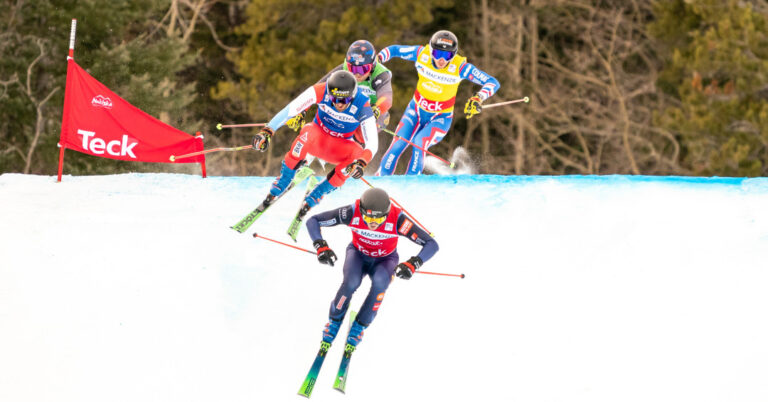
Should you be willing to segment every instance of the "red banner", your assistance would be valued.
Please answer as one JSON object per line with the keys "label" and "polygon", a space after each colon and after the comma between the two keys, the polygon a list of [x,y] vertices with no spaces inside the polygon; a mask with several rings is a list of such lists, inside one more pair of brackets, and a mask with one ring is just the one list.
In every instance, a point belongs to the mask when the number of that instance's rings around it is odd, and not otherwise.
{"label": "red banner", "polygon": [[205,163],[205,155],[200,155],[171,161],[170,156],[203,151],[202,137],[195,137],[162,122],[127,102],[91,76],[72,59],[68,58],[67,77],[60,146],[95,156],[122,160],[146,162],[183,163]]}

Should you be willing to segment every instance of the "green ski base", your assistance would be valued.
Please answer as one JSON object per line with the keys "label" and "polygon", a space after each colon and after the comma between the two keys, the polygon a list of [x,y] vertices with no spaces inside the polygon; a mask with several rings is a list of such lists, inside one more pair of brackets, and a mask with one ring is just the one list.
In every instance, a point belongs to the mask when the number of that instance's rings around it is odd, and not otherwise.
{"label": "green ski base", "polygon": [[[300,230],[303,217],[299,217],[301,207],[290,224],[287,233],[292,239],[295,242],[297,242],[297,236]],[[307,190],[305,194],[305,198],[302,201],[302,205],[303,207],[304,200],[314,188],[317,185],[318,181],[315,176],[311,176],[307,183]]]}
{"label": "green ski base", "polygon": [[230,227],[239,233],[243,233],[270,207],[279,199],[281,198],[297,184],[298,184],[308,177],[314,178],[315,182],[317,179],[313,177],[314,172],[311,168],[304,166],[297,172],[289,186],[271,205],[263,210],[258,209],[260,206],[256,208],[234,225]]}
{"label": "green ski base", "polygon": [[[345,346],[345,350],[339,368],[338,372],[336,376],[333,388],[345,394],[346,383],[350,360],[353,352],[355,351],[356,347],[348,343]],[[351,309],[348,325],[349,323],[349,329],[351,329],[352,324],[356,318],[357,312]]]}
{"label": "green ski base", "polygon": [[332,344],[323,341],[319,351],[298,393],[300,395],[309,398],[313,390],[321,368],[328,351]]}

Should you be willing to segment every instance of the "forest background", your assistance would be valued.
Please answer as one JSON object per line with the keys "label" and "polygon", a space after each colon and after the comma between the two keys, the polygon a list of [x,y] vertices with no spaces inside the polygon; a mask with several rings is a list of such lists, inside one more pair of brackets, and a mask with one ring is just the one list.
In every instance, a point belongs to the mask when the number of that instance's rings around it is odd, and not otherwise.
{"label": "forest background", "polygon": [[[461,54],[500,81],[501,90],[485,104],[529,96],[532,102],[490,109],[468,121],[458,109],[451,132],[429,151],[447,158],[460,145],[476,160],[477,173],[526,175],[615,174],[730,176],[768,176],[768,3],[761,0],[576,1],[554,0],[499,1],[495,0],[312,0],[3,0],[0,9],[0,172],[55,175],[64,91],[70,19],[79,19],[74,59],[93,76],[139,108],[188,133],[203,132],[207,148],[250,144],[253,129],[215,130],[215,124],[263,122],[343,60],[347,48],[355,39],[368,39],[379,49],[392,44],[425,45],[434,31],[448,28],[459,37]],[[209,153],[208,172],[214,175],[274,175],[295,133],[282,127],[266,154],[250,151]],[[191,165],[131,163],[106,159],[68,152],[65,171],[74,174],[103,174],[132,171],[199,172]],[[386,64],[393,71],[395,96],[389,128],[393,130],[412,95],[417,76],[412,63],[395,58]],[[461,84],[456,101],[460,108],[479,87],[467,81]],[[373,167],[393,137],[380,132],[380,150]]]}

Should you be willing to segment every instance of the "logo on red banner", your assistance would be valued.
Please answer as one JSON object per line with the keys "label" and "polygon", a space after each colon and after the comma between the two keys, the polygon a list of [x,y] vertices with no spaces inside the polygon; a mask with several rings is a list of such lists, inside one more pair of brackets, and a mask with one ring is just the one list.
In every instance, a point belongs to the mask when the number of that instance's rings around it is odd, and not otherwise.
{"label": "logo on red banner", "polygon": [[106,109],[112,109],[113,105],[111,99],[107,97],[105,97],[101,95],[96,95],[98,96],[93,97],[91,101],[91,105],[95,107],[102,107]]}

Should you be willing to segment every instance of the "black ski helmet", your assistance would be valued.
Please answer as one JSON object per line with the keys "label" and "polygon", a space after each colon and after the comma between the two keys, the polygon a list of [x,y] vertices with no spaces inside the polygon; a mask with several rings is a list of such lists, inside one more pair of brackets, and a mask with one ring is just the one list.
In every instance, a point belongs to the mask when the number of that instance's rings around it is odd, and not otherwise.
{"label": "black ski helmet", "polygon": [[433,34],[432,38],[430,40],[430,45],[432,49],[437,49],[442,50],[449,51],[455,54],[458,50],[458,40],[456,36],[451,32],[447,30],[440,30]]}
{"label": "black ski helmet", "polygon": [[391,205],[388,194],[382,189],[378,188],[370,188],[363,193],[360,199],[360,206],[362,214],[373,218],[377,218],[385,216],[389,213]]}
{"label": "black ski helmet", "polygon": [[327,81],[327,92],[333,96],[339,98],[350,98],[354,96],[357,88],[357,82],[353,74],[348,71],[338,70],[331,74]]}
{"label": "black ski helmet", "polygon": [[368,40],[358,40],[353,42],[348,49],[346,56],[346,62],[352,65],[357,66],[370,64],[374,64],[376,60],[376,54],[374,46]]}

